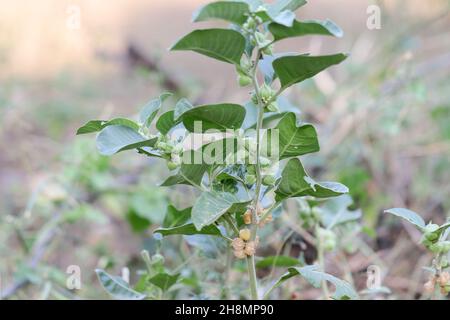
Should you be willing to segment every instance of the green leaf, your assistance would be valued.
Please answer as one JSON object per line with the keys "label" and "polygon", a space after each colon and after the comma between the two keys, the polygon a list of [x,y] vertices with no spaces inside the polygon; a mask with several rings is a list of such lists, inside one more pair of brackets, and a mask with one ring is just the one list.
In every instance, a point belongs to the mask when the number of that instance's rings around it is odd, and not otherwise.
{"label": "green leaf", "polygon": [[234,211],[245,208],[251,201],[251,199],[238,199],[238,195],[224,192],[204,192],[196,201],[192,210],[192,220],[197,230],[201,230],[202,228],[215,222],[225,213]]}
{"label": "green leaf", "polygon": [[273,4],[269,6],[270,10],[274,11],[275,12],[281,12],[287,10],[295,11],[299,8],[307,3],[307,1],[305,0],[278,0],[273,3]]}
{"label": "green leaf", "polygon": [[189,154],[183,154],[182,159],[189,158],[190,162],[183,160],[180,168],[176,174],[169,177],[160,185],[165,187],[172,186],[178,184],[183,184],[195,186],[200,187],[202,179],[209,166],[203,163],[195,164],[196,157],[200,157],[202,159],[202,153],[190,150],[190,151],[185,152]]}
{"label": "green leaf", "polygon": [[162,94],[159,97],[148,102],[142,109],[139,116],[141,124],[146,127],[149,127],[156,116],[163,103],[166,99],[172,95],[171,93],[166,92]]}
{"label": "green leaf", "polygon": [[94,120],[90,121],[83,126],[78,129],[77,131],[77,135],[92,133],[100,131],[106,127],[112,125],[120,125],[129,127],[137,131],[139,130],[139,125],[133,121],[125,118],[117,118],[108,121],[98,120]]}
{"label": "green leaf", "polygon": [[410,210],[402,208],[393,208],[386,210],[383,212],[387,213],[400,217],[404,219],[413,224],[420,229],[424,229],[426,225],[425,222],[421,216],[420,216],[416,213]]}
{"label": "green leaf", "polygon": [[243,183],[245,183],[246,166],[245,165],[235,164],[236,165],[231,165],[226,167],[219,172],[216,177],[216,181],[232,180],[237,181]]}
{"label": "green leaf", "polygon": [[269,26],[269,30],[274,37],[274,41],[279,41],[287,38],[310,35],[321,35],[339,37],[339,38],[343,36],[343,32],[336,24],[329,20],[323,21],[314,20],[301,22],[296,20],[291,27],[287,27],[283,25],[276,23],[271,23]]}
{"label": "green leaf", "polygon": [[126,218],[131,227],[134,232],[139,233],[143,232],[148,229],[151,224],[150,220],[138,214],[135,210],[131,209],[130,209],[127,214]]}
{"label": "green leaf", "polygon": [[260,10],[255,13],[265,22],[272,21],[277,23],[288,27],[292,26],[295,19],[295,15],[294,11],[305,4],[306,4],[306,0],[279,0],[273,3],[265,5],[266,10]]}
{"label": "green leaf", "polygon": [[131,289],[127,283],[121,278],[116,276],[112,276],[107,273],[103,270],[97,268],[96,272],[99,279],[104,289],[115,298],[121,300],[143,300],[147,296]]}
{"label": "green leaf", "polygon": [[182,120],[185,127],[189,132],[194,132],[195,126],[194,127],[195,122],[201,122],[202,126],[202,132],[212,129],[221,131],[225,131],[228,129],[239,129],[244,121],[246,112],[245,108],[240,105],[223,103],[225,104],[207,105],[199,106],[187,111],[182,114]]}
{"label": "green leaf", "polygon": [[336,55],[318,56],[307,56],[303,55],[293,56],[287,56],[276,59],[272,64],[276,74],[279,78],[283,89],[312,77],[331,66],[338,64],[346,59],[348,55],[342,54],[334,54]]}
{"label": "green leaf", "polygon": [[157,141],[157,138],[148,139],[129,127],[124,126],[120,125],[112,125],[106,127],[101,131],[97,137],[96,141],[99,152],[103,155],[109,156],[122,151],[139,148],[146,147],[153,147]]}
{"label": "green leaf", "polygon": [[176,121],[174,120],[175,116],[174,115],[174,110],[163,113],[160,117],[159,117],[156,123],[156,127],[161,134],[165,135],[169,133],[174,127],[181,123],[181,119],[180,119]]}
{"label": "green leaf", "polygon": [[278,140],[277,138],[279,157],[280,160],[320,151],[317,135],[317,133],[314,127],[310,124],[304,124],[297,127],[297,119],[295,113],[290,112],[284,115],[275,128],[267,130],[265,138],[263,141],[268,143],[263,143],[263,147],[266,148],[270,146],[273,150],[273,146],[270,144],[272,136],[274,132],[278,132]]}
{"label": "green leaf", "polygon": [[238,24],[243,24],[247,19],[247,15],[249,12],[249,6],[247,3],[239,1],[218,1],[206,5],[202,7],[196,12],[194,13],[193,20],[195,22],[218,19],[227,21]]}
{"label": "green leaf", "polygon": [[263,57],[258,64],[259,68],[264,76],[265,82],[269,84],[271,84],[274,80],[276,75],[274,70],[273,67],[273,61],[279,58],[287,56],[295,56],[298,54],[290,52],[286,52],[284,53],[276,53],[273,55],[264,55]]}
{"label": "green leaf", "polygon": [[335,299],[339,300],[358,299],[358,294],[352,287],[349,283],[334,276],[323,272],[318,270],[318,266],[310,265],[311,266],[299,267],[293,267],[289,268],[287,273],[282,276],[276,283],[273,287],[277,287],[287,280],[295,276],[299,275],[305,279],[313,286],[316,288],[320,288],[323,281],[327,281],[331,283],[335,286],[336,290],[332,296]]}
{"label": "green leaf", "polygon": [[175,227],[169,228],[159,228],[154,231],[154,233],[158,233],[162,235],[162,236],[179,235],[193,235],[197,234],[217,236],[222,236],[221,232],[220,231],[215,225],[211,225],[203,227],[201,230],[197,230],[193,223],[188,223],[183,225]]}
{"label": "green leaf", "polygon": [[281,180],[275,192],[276,194],[276,201],[278,202],[288,198],[296,197],[309,196],[320,198],[325,198],[338,196],[349,192],[347,187],[339,183],[333,182],[317,182],[307,175],[303,166],[299,159],[294,158],[289,161],[283,171],[282,174]]}
{"label": "green leaf", "polygon": [[292,257],[286,256],[268,256],[261,260],[260,260],[256,263],[256,267],[259,268],[284,267],[292,267],[300,264],[299,260]]}
{"label": "green leaf", "polygon": [[176,105],[174,111],[174,118],[176,121],[187,111],[194,108],[194,107],[187,99],[183,98],[184,99],[179,100]]}
{"label": "green leaf", "polygon": [[344,195],[328,200],[322,208],[322,212],[321,216],[322,222],[326,228],[331,229],[338,225],[357,220],[361,218],[362,214],[361,210],[352,211],[348,209],[353,203],[351,196],[347,195]]}
{"label": "green leaf", "polygon": [[158,287],[164,291],[166,291],[176,283],[180,275],[179,273],[172,275],[163,272],[157,274],[149,279],[148,281],[154,285]]}
{"label": "green leaf", "polygon": [[167,208],[166,214],[162,224],[163,229],[164,228],[171,228],[176,226],[180,226],[184,224],[190,219],[191,215],[192,208],[190,207],[187,208],[182,210],[179,210],[172,205],[169,205]]}
{"label": "green leaf", "polygon": [[191,50],[196,52],[221,61],[233,64],[240,64],[240,60],[243,53],[244,53],[246,42],[245,38],[237,31],[225,29],[207,29],[203,30],[196,30],[187,35],[177,42],[171,49],[173,51]]}

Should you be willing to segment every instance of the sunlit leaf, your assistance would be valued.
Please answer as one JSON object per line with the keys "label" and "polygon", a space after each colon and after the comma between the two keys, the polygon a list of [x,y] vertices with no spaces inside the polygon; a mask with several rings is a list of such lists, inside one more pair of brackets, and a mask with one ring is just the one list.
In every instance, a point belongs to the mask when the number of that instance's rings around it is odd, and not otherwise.
{"label": "sunlit leaf", "polygon": [[135,122],[131,120],[124,118],[117,118],[108,121],[98,120],[94,120],[90,121],[83,126],[78,129],[77,131],[77,135],[92,133],[94,133],[100,131],[106,127],[112,125],[120,125],[129,127],[137,131],[139,130],[139,125]]}
{"label": "sunlit leaf", "polygon": [[235,1],[218,1],[210,3],[202,7],[196,12],[194,13],[193,18],[194,22],[218,19],[227,21],[232,22],[238,24],[243,24],[247,19],[247,15],[249,12],[249,6],[247,3],[239,1]]}
{"label": "sunlit leaf", "polygon": [[352,287],[349,283],[334,276],[323,272],[319,270],[317,266],[311,265],[310,266],[300,267],[293,267],[289,268],[287,273],[285,274],[276,282],[275,287],[277,287],[287,280],[293,277],[298,275],[302,277],[308,281],[311,285],[317,288],[321,287],[323,281],[329,282],[335,286],[335,291],[332,296],[335,299],[339,300],[358,299],[358,294]]}
{"label": "sunlit leaf", "polygon": [[307,175],[303,166],[299,159],[295,158],[289,161],[283,170],[281,180],[275,192],[277,201],[281,201],[288,198],[307,196],[312,196],[318,198],[326,198],[333,197],[348,193],[348,188],[340,183],[334,182],[317,182]]}
{"label": "sunlit leaf", "polygon": [[297,125],[297,119],[295,113],[286,113],[275,128],[267,130],[266,136],[264,140],[268,143],[264,144],[267,146],[276,147],[270,142],[275,131],[278,135],[278,139],[274,139],[278,146],[279,158],[280,160],[298,156],[319,151],[319,145],[316,131],[313,125],[309,124]]}
{"label": "sunlit leaf", "polygon": [[201,230],[205,226],[212,224],[224,214],[227,212],[234,211],[238,207],[244,208],[252,199],[238,199],[238,195],[224,192],[204,192],[196,201],[192,210],[192,220],[197,230]]}
{"label": "sunlit leaf", "polygon": [[112,155],[119,152],[127,150],[145,147],[153,147],[157,141],[157,138],[148,139],[133,129],[129,127],[118,125],[112,125],[104,128],[98,135],[96,140],[97,144],[97,148],[102,155]]}
{"label": "sunlit leaf", "polygon": [[181,118],[186,129],[191,132],[195,132],[195,124],[201,124],[201,133],[211,129],[222,131],[229,129],[240,129],[245,118],[246,111],[243,106],[235,104],[225,104],[208,105],[198,106],[183,113]]}
{"label": "sunlit leaf", "polygon": [[339,37],[343,37],[343,32],[336,24],[329,20],[321,21],[312,20],[302,22],[298,21],[294,21],[292,27],[287,27],[283,25],[276,23],[271,23],[269,26],[269,30],[274,37],[274,41],[279,41],[286,38],[296,37],[310,35],[321,35]]}
{"label": "sunlit leaf", "polygon": [[334,54],[336,55],[318,56],[307,56],[303,55],[293,56],[287,56],[276,59],[273,63],[273,67],[277,76],[280,80],[282,88],[286,88],[292,85],[303,81],[314,76],[324,70],[333,65],[339,64],[347,58],[347,55],[343,54]]}
{"label": "sunlit leaf", "polygon": [[226,29],[207,29],[203,30],[196,30],[187,35],[177,42],[171,49],[173,51],[180,51],[190,50],[227,63],[236,64],[240,64],[240,60],[243,53],[244,53],[246,42],[245,38],[237,31]]}
{"label": "sunlit leaf", "polygon": [[410,210],[403,208],[393,208],[386,210],[383,212],[387,213],[400,217],[404,219],[418,227],[419,229],[423,229],[426,225],[425,222],[421,216],[420,216],[416,213]]}

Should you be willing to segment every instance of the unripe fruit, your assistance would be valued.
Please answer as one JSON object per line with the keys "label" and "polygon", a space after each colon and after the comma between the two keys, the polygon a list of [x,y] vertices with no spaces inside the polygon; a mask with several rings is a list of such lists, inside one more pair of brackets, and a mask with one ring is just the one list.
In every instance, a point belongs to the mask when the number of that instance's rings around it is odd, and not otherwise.
{"label": "unripe fruit", "polygon": [[435,233],[425,233],[424,235],[427,240],[432,241],[437,239],[438,237],[439,236]]}
{"label": "unripe fruit", "polygon": [[247,212],[243,215],[243,219],[244,223],[248,225],[252,223],[252,214],[251,210],[247,210]]}
{"label": "unripe fruit", "polygon": [[242,240],[246,241],[250,240],[251,236],[251,231],[248,229],[247,228],[240,230],[239,235],[239,236]]}
{"label": "unripe fruit", "polygon": [[174,169],[178,168],[178,164],[176,164],[176,163],[172,161],[168,161],[167,164],[167,168],[171,171],[176,170]]}
{"label": "unripe fruit", "polygon": [[241,251],[245,248],[245,244],[243,240],[239,238],[235,238],[234,240],[233,238],[232,245],[233,249],[237,251]]}
{"label": "unripe fruit", "polygon": [[262,183],[264,184],[262,185],[269,186],[273,186],[276,182],[276,178],[274,176],[268,175],[264,177]]}
{"label": "unripe fruit", "polygon": [[245,75],[239,75],[238,78],[238,82],[241,87],[245,87],[251,84],[252,83],[252,79],[249,77]]}

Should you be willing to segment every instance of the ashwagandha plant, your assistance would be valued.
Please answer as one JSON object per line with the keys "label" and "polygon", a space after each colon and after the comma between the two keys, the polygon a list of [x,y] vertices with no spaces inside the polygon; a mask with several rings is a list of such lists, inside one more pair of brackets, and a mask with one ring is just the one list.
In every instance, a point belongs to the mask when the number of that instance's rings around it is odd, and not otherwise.
{"label": "ashwagandha plant", "polygon": [[427,225],[422,217],[416,213],[410,210],[402,208],[393,208],[391,209],[385,210],[385,212],[402,218],[415,226],[422,234],[421,242],[434,256],[431,266],[424,268],[431,273],[429,280],[425,283],[424,288],[425,292],[431,296],[435,296],[439,291],[443,296],[447,296],[450,291],[449,255],[450,249],[450,243],[449,239],[450,231],[450,220],[441,225],[434,224],[431,220]]}
{"label": "ashwagandha plant", "polygon": [[[273,214],[287,199],[306,197],[321,199],[339,196],[348,192],[347,186],[334,182],[317,182],[307,174],[299,157],[320,150],[316,130],[311,124],[300,123],[296,112],[290,109],[282,93],[291,86],[313,77],[320,72],[345,60],[348,56],[344,54],[313,56],[308,54],[274,53],[274,45],[284,39],[309,35],[342,36],[342,30],[330,21],[297,21],[294,11],[306,4],[306,0],[279,0],[267,5],[259,0],[237,1],[218,1],[205,5],[194,14],[194,21],[224,20],[232,24],[227,30],[219,28],[196,30],[183,37],[172,47],[172,51],[190,50],[231,65],[236,69],[239,86],[251,87],[249,100],[245,105],[225,103],[194,106],[185,98],[178,101],[173,109],[158,115],[163,103],[171,95],[166,93],[146,104],[140,113],[138,122],[122,118],[90,121],[78,130],[78,134],[98,132],[97,146],[101,154],[110,155],[127,150],[136,150],[140,154],[165,160],[169,169],[175,173],[164,181],[160,186],[188,185],[201,192],[192,207],[180,211],[172,207],[162,227],[154,232],[162,237],[173,235],[206,235],[225,239],[228,243],[228,249],[238,259],[246,259],[249,279],[250,297],[254,299],[269,297],[272,290],[291,277],[300,275],[318,288],[325,281],[331,282],[336,288],[333,299],[356,298],[357,294],[348,283],[323,272],[316,266],[293,267],[263,293],[259,288],[255,267],[255,256],[259,244],[265,240],[259,238],[258,231],[273,220]],[[321,230],[324,237],[327,231]]]}

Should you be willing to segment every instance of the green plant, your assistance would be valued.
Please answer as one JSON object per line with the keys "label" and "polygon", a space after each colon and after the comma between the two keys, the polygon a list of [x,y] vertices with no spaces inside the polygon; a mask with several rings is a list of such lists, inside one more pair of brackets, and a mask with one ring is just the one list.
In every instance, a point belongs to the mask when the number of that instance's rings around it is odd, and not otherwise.
{"label": "green plant", "polygon": [[[299,157],[320,150],[316,130],[311,124],[300,123],[296,112],[289,109],[282,94],[288,88],[312,77],[324,70],[345,60],[348,56],[344,54],[313,56],[306,54],[274,53],[274,45],[283,39],[308,35],[343,36],[340,28],[330,21],[297,21],[293,12],[307,2],[303,0],[279,0],[268,5],[258,0],[238,1],[217,1],[202,7],[194,16],[194,21],[223,20],[232,23],[229,29],[205,29],[192,31],[173,46],[172,51],[190,50],[235,66],[239,85],[252,88],[251,95],[245,106],[233,103],[213,104],[194,106],[185,98],[178,101],[173,109],[158,115],[170,93],[166,93],[144,105],[137,121],[121,118],[90,121],[78,130],[77,134],[97,133],[97,146],[101,154],[109,156],[127,150],[136,150],[141,154],[166,160],[169,171],[176,171],[164,181],[161,186],[187,185],[195,188],[201,193],[192,207],[180,211],[172,207],[161,228],[154,231],[162,237],[174,235],[204,235],[224,239],[228,244],[228,269],[231,265],[231,251],[237,259],[246,259],[250,288],[250,298],[261,299],[255,267],[255,255],[259,244],[265,240],[259,238],[258,231],[273,220],[273,215],[287,199],[304,197],[322,199],[339,196],[348,192],[347,186],[334,182],[316,182],[307,174]],[[358,296],[348,283],[323,272],[317,266],[289,267],[289,271],[268,288],[264,297],[286,280],[299,274],[316,287],[328,280],[336,286],[335,299],[354,298]],[[330,248],[332,240],[322,235],[328,232],[317,224],[318,231],[323,237],[325,248]],[[201,135],[200,145],[197,145],[196,135]],[[131,293],[131,297],[140,298],[145,296]],[[273,121],[278,121],[275,127],[269,127]]]}
{"label": "green plant", "polygon": [[440,289],[441,294],[445,296],[450,292],[450,274],[448,270],[450,266],[449,261],[450,243],[449,239],[450,229],[450,220],[441,225],[437,225],[430,221],[427,225],[422,217],[410,210],[402,208],[393,208],[385,211],[385,212],[402,218],[414,225],[422,234],[421,242],[434,256],[431,266],[427,270],[431,272],[431,275],[428,282],[424,285],[425,292],[434,295],[437,289]]}

